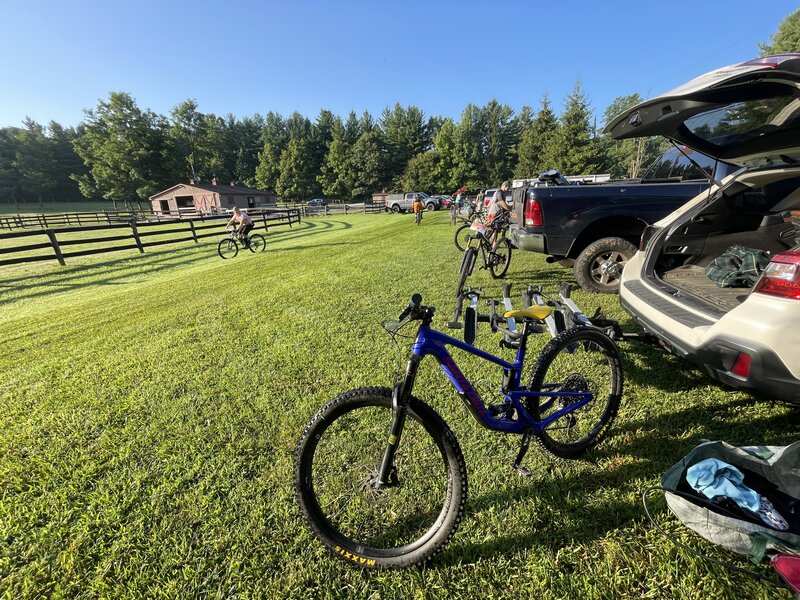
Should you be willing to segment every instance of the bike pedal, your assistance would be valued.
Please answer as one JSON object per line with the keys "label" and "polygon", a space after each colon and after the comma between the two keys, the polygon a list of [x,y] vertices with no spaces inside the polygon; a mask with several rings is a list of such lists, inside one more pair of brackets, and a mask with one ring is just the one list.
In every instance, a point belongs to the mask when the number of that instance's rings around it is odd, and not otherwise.
{"label": "bike pedal", "polygon": [[521,466],[519,466],[515,467],[515,469],[520,476],[525,477],[529,477],[533,474],[529,468]]}
{"label": "bike pedal", "polygon": [[463,324],[461,322],[456,321],[448,323],[448,328],[455,329],[461,329],[463,328]]}

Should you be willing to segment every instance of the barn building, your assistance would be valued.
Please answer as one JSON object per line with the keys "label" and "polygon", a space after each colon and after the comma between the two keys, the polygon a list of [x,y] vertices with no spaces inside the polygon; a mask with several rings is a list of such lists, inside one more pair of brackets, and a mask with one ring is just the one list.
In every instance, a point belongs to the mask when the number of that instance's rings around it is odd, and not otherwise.
{"label": "barn building", "polygon": [[196,183],[178,184],[149,197],[153,212],[165,214],[177,214],[182,211],[206,214],[224,211],[235,206],[242,208],[255,208],[263,206],[274,206],[277,198],[273,192],[261,190],[233,184],[227,185],[218,185],[214,179],[211,184]]}

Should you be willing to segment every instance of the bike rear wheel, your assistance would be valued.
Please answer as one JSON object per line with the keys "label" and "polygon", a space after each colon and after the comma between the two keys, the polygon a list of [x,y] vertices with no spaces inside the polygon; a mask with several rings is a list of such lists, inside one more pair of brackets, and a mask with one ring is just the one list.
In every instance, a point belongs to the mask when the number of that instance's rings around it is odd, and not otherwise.
{"label": "bike rear wheel", "polygon": [[264,237],[260,234],[255,234],[250,236],[249,241],[249,250],[254,253],[263,252],[266,247],[266,241]]}
{"label": "bike rear wheel", "polygon": [[218,253],[222,259],[226,259],[235,257],[238,253],[238,245],[236,241],[232,239],[224,239],[219,242],[218,247]]}
{"label": "bike rear wheel", "polygon": [[498,279],[503,277],[506,273],[510,264],[511,256],[511,245],[509,240],[505,237],[500,239],[494,252],[489,255],[490,266],[490,271],[493,278]]}
{"label": "bike rear wheel", "polygon": [[307,519],[315,536],[337,557],[352,565],[366,569],[403,568],[431,559],[450,539],[460,523],[467,494],[466,469],[464,459],[454,435],[438,414],[424,403],[414,398],[410,401],[402,437],[398,442],[389,484],[377,490],[370,483],[377,475],[385,452],[392,419],[392,391],[387,388],[364,388],[345,393],[326,404],[312,419],[304,430],[295,454],[295,489],[301,511]]}
{"label": "bike rear wheel", "polygon": [[415,215],[415,220],[417,225],[420,225],[422,218],[422,210],[418,210]]}
{"label": "bike rear wheel", "polygon": [[454,236],[454,242],[459,251],[463,252],[469,244],[469,238],[477,232],[471,229],[469,224],[464,224],[456,229]]}
{"label": "bike rear wheel", "polygon": [[477,248],[473,247],[468,247],[464,252],[459,272],[459,278],[456,290],[456,297],[460,296],[462,292],[467,279],[472,273],[475,264],[477,253]]}
{"label": "bike rear wheel", "polygon": [[[547,451],[561,458],[576,458],[600,442],[606,434],[618,411],[623,389],[623,374],[621,358],[616,344],[606,335],[597,329],[585,327],[575,327],[564,332],[553,339],[545,346],[534,367],[529,386],[532,391],[578,393],[591,392],[591,399],[580,408],[556,418],[541,431],[535,435],[540,446]],[[556,412],[581,400],[573,395],[532,397],[526,401],[527,409],[535,419],[541,420],[555,416]]]}

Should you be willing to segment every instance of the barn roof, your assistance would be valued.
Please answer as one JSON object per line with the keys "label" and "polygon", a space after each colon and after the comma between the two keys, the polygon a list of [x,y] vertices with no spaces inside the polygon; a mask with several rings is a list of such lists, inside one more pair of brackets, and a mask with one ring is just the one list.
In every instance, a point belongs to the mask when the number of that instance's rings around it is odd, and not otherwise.
{"label": "barn roof", "polygon": [[249,194],[272,195],[274,192],[257,189],[244,186],[232,185],[191,184],[183,183],[179,183],[150,196],[149,199],[151,200],[181,187],[197,188],[216,193],[222,194]]}

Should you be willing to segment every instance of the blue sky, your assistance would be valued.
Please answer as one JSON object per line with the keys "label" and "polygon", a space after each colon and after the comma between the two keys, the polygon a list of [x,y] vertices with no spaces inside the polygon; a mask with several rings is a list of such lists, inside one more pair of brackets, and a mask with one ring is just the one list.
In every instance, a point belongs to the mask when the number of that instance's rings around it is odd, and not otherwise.
{"label": "blue sky", "polygon": [[0,7],[4,30],[0,43],[0,126],[20,125],[27,115],[44,124],[54,119],[64,125],[78,125],[86,108],[93,108],[112,91],[129,91],[141,107],[163,114],[188,97],[196,99],[201,111],[242,117],[273,110],[285,116],[296,110],[313,119],[322,107],[341,115],[369,110],[377,117],[386,105],[418,105],[426,114],[458,117],[467,102],[482,104],[494,98],[517,109],[526,104],[536,107],[547,91],[557,112],[578,78],[600,121],[604,110],[616,97],[638,92],[644,96],[656,95],[713,68],[757,57],[759,41],[767,41],[783,18],[799,7],[794,0],[704,2],[592,1],[512,1],[378,0],[185,2],[141,0],[124,4],[106,0],[43,1],[6,0]]}

